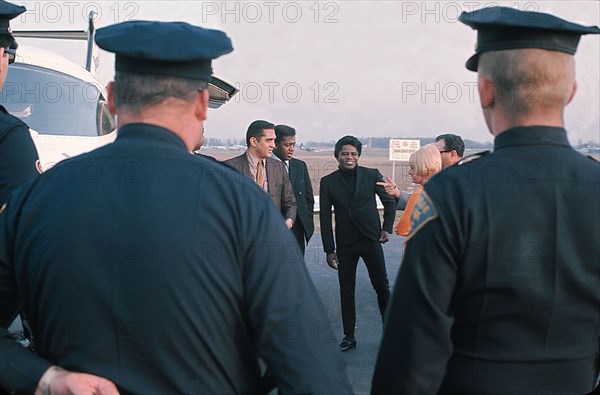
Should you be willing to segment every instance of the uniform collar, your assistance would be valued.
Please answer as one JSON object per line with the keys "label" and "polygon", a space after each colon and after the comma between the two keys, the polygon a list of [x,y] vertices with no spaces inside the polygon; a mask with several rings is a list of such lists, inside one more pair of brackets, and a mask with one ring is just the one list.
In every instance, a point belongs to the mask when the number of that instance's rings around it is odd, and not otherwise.
{"label": "uniform collar", "polygon": [[148,141],[156,141],[171,145],[180,147],[187,151],[187,148],[182,139],[173,132],[165,128],[155,125],[140,123],[131,123],[119,128],[117,134],[117,140],[126,141],[132,139],[142,139]]}
{"label": "uniform collar", "polygon": [[565,128],[545,126],[529,126],[527,127],[517,127],[509,129],[496,136],[494,143],[494,151],[507,147],[513,146],[550,145],[554,145],[570,147],[567,137]]}

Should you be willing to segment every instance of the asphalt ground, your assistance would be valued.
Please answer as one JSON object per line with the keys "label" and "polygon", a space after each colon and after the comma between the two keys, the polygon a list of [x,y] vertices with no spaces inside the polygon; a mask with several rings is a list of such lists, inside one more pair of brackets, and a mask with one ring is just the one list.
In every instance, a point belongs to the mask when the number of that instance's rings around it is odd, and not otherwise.
{"label": "asphalt ground", "polygon": [[[348,375],[355,394],[369,394],[371,386],[373,372],[382,333],[382,325],[381,316],[378,308],[376,294],[371,285],[364,262],[360,259],[357,270],[355,299],[356,303],[356,331],[357,349],[341,352],[342,357],[346,363]],[[336,338],[331,340],[339,344],[343,337],[339,289],[337,272],[329,267],[326,262],[319,233],[315,233],[306,248],[305,261],[310,274],[326,309],[331,327]],[[390,241],[383,245],[387,271],[391,291],[396,278],[403,254],[404,237],[390,234]]]}

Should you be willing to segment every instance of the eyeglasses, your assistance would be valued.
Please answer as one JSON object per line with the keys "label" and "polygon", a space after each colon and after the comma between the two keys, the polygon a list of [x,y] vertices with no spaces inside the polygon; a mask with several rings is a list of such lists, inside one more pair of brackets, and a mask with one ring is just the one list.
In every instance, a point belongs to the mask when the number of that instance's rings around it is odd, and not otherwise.
{"label": "eyeglasses", "polygon": [[438,152],[442,153],[448,153],[454,151],[452,150],[443,150]]}
{"label": "eyeglasses", "polygon": [[4,53],[8,55],[8,63],[11,64],[15,61],[16,55],[16,49],[6,48],[4,48]]}

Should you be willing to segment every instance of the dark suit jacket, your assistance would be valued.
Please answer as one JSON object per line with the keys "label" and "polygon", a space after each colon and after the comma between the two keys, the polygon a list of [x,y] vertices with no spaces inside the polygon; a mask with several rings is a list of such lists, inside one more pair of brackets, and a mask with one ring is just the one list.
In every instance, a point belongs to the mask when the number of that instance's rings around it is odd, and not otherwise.
{"label": "dark suit jacket", "polygon": [[[353,244],[361,234],[372,240],[379,240],[381,230],[385,230],[391,234],[395,217],[396,204],[394,198],[386,193],[383,187],[376,185],[376,182],[383,180],[383,176],[375,169],[358,166],[356,178],[355,190],[352,195],[348,186],[339,170],[338,170],[322,178],[320,184],[320,217],[321,233],[324,251],[328,253],[335,251],[332,228],[331,207],[335,207],[335,218],[336,224],[335,231],[336,241],[339,247]],[[382,229],[379,213],[377,209],[375,195],[378,195],[384,206],[384,220]]]}
{"label": "dark suit jacket", "polygon": [[307,166],[304,161],[292,158],[289,163],[289,176],[296,199],[297,211],[297,215],[296,222],[300,222],[304,229],[305,238],[307,242],[309,241],[314,232],[314,222],[313,218],[314,202],[314,197],[313,190]]}
{"label": "dark suit jacket", "polygon": [[[288,174],[284,164],[279,160],[271,158],[267,158],[265,163],[267,176],[268,188],[268,192],[273,202],[283,215],[285,219],[289,219],[296,220],[296,202]],[[250,171],[248,159],[245,153],[241,155],[222,162],[229,165],[248,177],[254,179]]]}

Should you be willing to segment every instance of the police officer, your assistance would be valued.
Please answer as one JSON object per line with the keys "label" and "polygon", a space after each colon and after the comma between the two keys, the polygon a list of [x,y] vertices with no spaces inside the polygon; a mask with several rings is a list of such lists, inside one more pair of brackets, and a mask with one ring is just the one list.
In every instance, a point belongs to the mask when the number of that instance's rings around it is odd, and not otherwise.
{"label": "police officer", "polygon": [[[108,85],[108,106],[117,116],[120,131],[115,142],[90,153],[61,162],[31,184],[14,192],[0,218],[0,385],[11,393],[94,394],[132,393],[139,394],[257,393],[260,378],[259,355],[269,366],[282,393],[351,393],[343,364],[332,342],[327,318],[293,238],[267,196],[253,182],[239,179],[235,171],[214,161],[190,153],[200,142],[209,100],[207,85],[212,73],[211,60],[232,51],[231,41],[224,33],[177,22],[128,21],[97,30],[96,41],[100,47],[116,54],[116,80]],[[38,355],[31,353],[6,336],[5,324],[11,320],[20,304],[29,317]]]}
{"label": "police officer", "polygon": [[[36,166],[38,154],[26,124],[6,111],[4,107],[0,104],[0,206],[5,203],[10,193],[17,187],[34,178],[38,173]],[[9,64],[13,63],[16,55],[17,43],[11,33],[9,21],[26,11],[25,7],[17,5],[0,0],[0,91],[4,83],[8,70]]]}
{"label": "police officer", "polygon": [[461,165],[449,167],[426,184],[412,217],[412,232],[409,236],[403,262],[395,285],[373,379],[372,393],[433,394],[585,394],[594,388],[598,372],[600,327],[600,248],[598,242],[600,231],[600,165],[570,148],[563,122],[563,110],[576,92],[574,54],[581,35],[600,33],[598,27],[585,27],[544,13],[528,12],[502,7],[492,7],[461,14],[460,20],[479,31],[476,54],[467,61],[467,69],[478,72],[479,93],[486,122],[495,139],[493,153]]}

